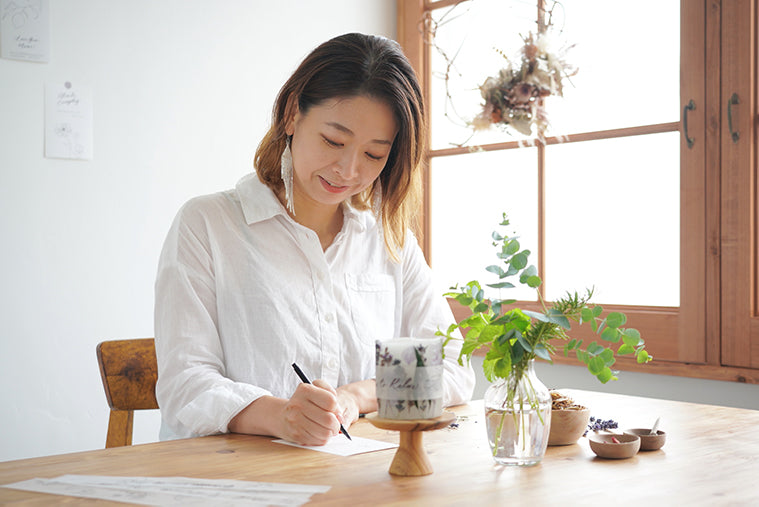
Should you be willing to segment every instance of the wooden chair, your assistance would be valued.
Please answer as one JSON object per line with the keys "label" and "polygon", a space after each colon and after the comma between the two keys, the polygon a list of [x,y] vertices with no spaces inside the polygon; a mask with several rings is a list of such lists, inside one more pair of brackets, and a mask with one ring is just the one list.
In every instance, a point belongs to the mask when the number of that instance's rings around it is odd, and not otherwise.
{"label": "wooden chair", "polygon": [[131,445],[133,425],[134,410],[159,409],[155,393],[157,375],[157,365],[154,338],[104,341],[98,344],[96,350],[102,380],[110,412],[105,448]]}

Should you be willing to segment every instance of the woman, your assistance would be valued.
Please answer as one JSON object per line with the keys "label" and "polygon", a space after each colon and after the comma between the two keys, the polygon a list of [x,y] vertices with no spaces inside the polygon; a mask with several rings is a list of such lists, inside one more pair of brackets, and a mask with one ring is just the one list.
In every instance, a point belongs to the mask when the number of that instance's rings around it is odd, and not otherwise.
{"label": "woman", "polygon": [[[376,410],[374,339],[398,336],[429,336],[454,321],[443,298],[433,293],[429,269],[409,228],[415,224],[413,213],[419,209],[420,169],[425,131],[422,95],[413,71],[396,42],[378,37],[349,33],[322,44],[307,57],[281,89],[273,110],[272,126],[255,152],[255,172],[241,179],[234,190],[192,199],[181,209],[166,239],[157,274],[155,323],[159,376],[156,392],[163,418],[161,438],[198,436],[226,431],[275,436],[306,445],[321,445],[364,413]],[[443,403],[450,405],[468,401],[475,381],[471,368],[457,365],[458,349],[446,348]],[[295,361],[314,382],[302,384],[289,365]]]}

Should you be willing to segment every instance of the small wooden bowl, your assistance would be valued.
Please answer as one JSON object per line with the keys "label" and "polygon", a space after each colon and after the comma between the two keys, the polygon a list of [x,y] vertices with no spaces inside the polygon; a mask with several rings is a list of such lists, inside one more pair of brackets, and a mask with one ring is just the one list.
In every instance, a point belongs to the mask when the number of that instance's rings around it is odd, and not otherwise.
{"label": "small wooden bowl", "polygon": [[[615,459],[622,459],[629,458],[635,455],[640,449],[641,439],[636,435],[627,433],[619,435],[613,434],[602,434],[598,433],[592,434],[588,433],[588,438],[591,450],[598,456],[602,458]],[[613,442],[612,438],[616,438],[620,443]]]}
{"label": "small wooden bowl", "polygon": [[589,422],[590,412],[588,408],[583,407],[576,409],[571,408],[567,409],[552,410],[548,446],[572,445],[576,443],[586,430]]}
{"label": "small wooden bowl", "polygon": [[626,429],[622,432],[639,436],[641,441],[640,450],[643,451],[648,451],[660,449],[664,445],[666,438],[666,433],[658,429],[655,434],[650,434],[650,429],[638,428],[631,429]]}

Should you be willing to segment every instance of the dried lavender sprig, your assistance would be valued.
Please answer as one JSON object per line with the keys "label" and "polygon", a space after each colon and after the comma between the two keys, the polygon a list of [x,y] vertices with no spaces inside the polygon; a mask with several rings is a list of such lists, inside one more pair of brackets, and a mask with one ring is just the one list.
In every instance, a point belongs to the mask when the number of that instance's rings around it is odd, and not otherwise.
{"label": "dried lavender sprig", "polygon": [[605,420],[591,416],[590,419],[590,423],[592,423],[588,425],[588,428],[582,436],[586,436],[588,431],[600,431],[618,428],[618,422],[614,421],[613,419]]}

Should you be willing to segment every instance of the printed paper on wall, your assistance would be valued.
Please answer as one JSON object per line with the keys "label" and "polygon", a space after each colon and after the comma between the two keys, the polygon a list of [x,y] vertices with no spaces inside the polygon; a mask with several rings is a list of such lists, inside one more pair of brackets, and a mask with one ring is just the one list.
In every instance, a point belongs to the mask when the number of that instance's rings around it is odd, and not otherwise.
{"label": "printed paper on wall", "polygon": [[49,158],[56,158],[89,160],[93,159],[93,111],[92,90],[89,86],[75,85],[68,81],[63,83],[46,83],[45,88],[45,156]]}
{"label": "printed paper on wall", "polygon": [[50,45],[49,40],[50,33],[49,18],[49,0],[0,0],[0,42],[1,54],[3,58],[40,62],[48,62]]}

